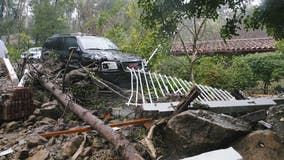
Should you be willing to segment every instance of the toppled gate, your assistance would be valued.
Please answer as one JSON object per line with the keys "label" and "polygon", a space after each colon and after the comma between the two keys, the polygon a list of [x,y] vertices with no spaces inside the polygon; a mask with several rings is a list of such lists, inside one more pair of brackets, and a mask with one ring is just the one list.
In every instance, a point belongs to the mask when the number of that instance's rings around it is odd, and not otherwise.
{"label": "toppled gate", "polygon": [[[130,80],[131,86],[131,93],[127,105],[141,106],[144,111],[157,111],[161,112],[174,111],[180,100],[175,101],[168,97],[183,97],[188,94],[193,86],[192,82],[188,81],[178,78],[170,76],[160,74],[153,72],[147,71],[140,69],[127,68],[129,71],[131,76]],[[271,99],[249,99],[237,100],[232,94],[225,90],[215,88],[208,86],[198,84],[194,84],[201,92],[199,96],[193,101],[193,104],[199,104],[199,106],[207,107],[217,112],[228,113],[232,113],[245,112],[257,110],[269,107],[277,104]]]}

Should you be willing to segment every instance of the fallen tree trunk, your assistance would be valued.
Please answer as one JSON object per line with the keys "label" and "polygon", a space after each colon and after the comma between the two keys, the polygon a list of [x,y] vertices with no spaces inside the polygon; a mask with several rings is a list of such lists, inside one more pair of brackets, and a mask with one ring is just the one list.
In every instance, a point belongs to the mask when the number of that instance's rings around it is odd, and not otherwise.
{"label": "fallen tree trunk", "polygon": [[71,96],[63,93],[61,90],[57,89],[55,85],[47,81],[44,78],[40,77],[39,80],[45,88],[51,92],[64,106],[68,107],[71,111],[77,115],[83,120],[89,124],[105,138],[115,146],[116,151],[121,154],[121,156],[128,160],[139,160],[143,159],[140,155],[136,150],[125,137],[120,134],[116,132],[109,126],[104,124],[104,122],[99,119],[95,116],[88,110],[77,104],[73,101]]}

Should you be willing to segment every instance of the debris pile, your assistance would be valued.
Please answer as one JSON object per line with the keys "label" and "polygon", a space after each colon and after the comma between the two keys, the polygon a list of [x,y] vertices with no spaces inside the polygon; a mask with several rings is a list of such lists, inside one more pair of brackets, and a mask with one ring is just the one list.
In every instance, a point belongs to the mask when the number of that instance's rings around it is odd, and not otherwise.
{"label": "debris pile", "polygon": [[[165,114],[156,111],[150,112],[145,112],[139,107],[126,105],[128,91],[115,87],[96,76],[89,68],[82,68],[75,70],[65,67],[64,63],[53,60],[42,63],[29,63],[26,67],[30,72],[30,88],[33,92],[33,105],[35,109],[30,115],[14,120],[2,120],[0,131],[0,160],[11,159],[45,160],[50,159],[103,159],[107,160],[120,159],[184,159],[193,160],[203,157],[210,159],[216,156],[220,159],[241,159],[248,160],[271,159],[284,159],[284,105],[276,105],[269,107],[256,107],[252,110],[241,108],[244,113],[230,114],[232,107],[224,107],[217,112],[208,108],[187,107],[193,102],[200,92],[193,88],[183,101],[178,104],[173,112]],[[1,66],[0,71],[0,80],[7,75]],[[4,86],[5,81],[0,81],[0,85]],[[234,103],[239,102],[235,99]]]}

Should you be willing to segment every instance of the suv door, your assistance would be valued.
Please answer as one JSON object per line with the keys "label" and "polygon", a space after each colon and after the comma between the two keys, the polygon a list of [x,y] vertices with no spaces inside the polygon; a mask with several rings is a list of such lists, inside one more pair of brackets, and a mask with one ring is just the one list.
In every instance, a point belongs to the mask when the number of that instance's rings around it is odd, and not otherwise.
{"label": "suv door", "polygon": [[58,55],[60,59],[65,60],[66,60],[66,59],[68,56],[68,51],[67,53],[64,49],[64,38],[62,37],[56,37],[53,43],[54,43],[53,47],[53,51]]}
{"label": "suv door", "polygon": [[[63,47],[64,53],[67,53],[67,60],[69,57],[70,47],[73,47],[78,48],[78,46],[77,39],[74,37],[64,37],[64,45]],[[77,65],[78,64],[79,64],[81,56],[79,52],[75,51],[74,51],[72,55],[70,63],[73,64]]]}
{"label": "suv door", "polygon": [[53,52],[54,50],[54,46],[56,38],[48,38],[44,44],[41,52],[41,59],[45,60],[48,59],[49,55],[49,53]]}

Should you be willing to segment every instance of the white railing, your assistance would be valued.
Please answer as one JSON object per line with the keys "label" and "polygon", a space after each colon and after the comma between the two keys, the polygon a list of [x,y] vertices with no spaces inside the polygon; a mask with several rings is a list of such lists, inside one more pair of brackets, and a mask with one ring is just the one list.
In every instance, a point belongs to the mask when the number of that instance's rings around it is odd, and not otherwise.
{"label": "white railing", "polygon": [[[127,68],[131,75],[131,93],[127,105],[136,105],[134,106],[142,105],[148,103],[152,104],[159,102],[160,99],[165,97],[174,95],[179,96],[183,96],[187,94],[190,90],[192,86],[192,82],[181,79],[176,77],[168,76],[153,72],[147,71],[140,69],[137,70],[132,68]],[[197,102],[220,101],[235,100],[235,98],[228,92],[224,90],[202,85],[196,84],[196,86],[200,89],[201,93],[195,100]]]}

